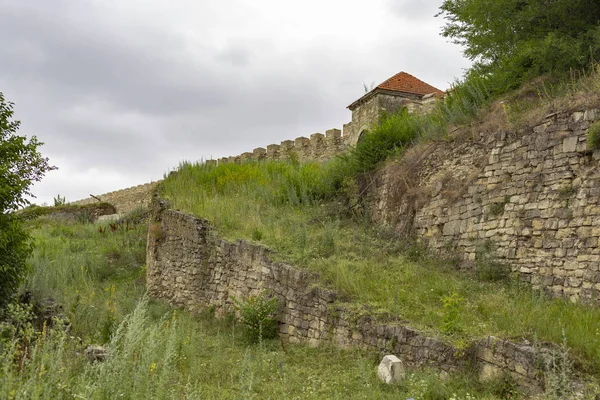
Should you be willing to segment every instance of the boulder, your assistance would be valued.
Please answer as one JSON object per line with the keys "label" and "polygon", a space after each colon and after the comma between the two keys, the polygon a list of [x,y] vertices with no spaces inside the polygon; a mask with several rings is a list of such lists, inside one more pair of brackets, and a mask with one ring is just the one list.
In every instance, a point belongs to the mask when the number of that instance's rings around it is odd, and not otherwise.
{"label": "boulder", "polygon": [[405,371],[403,363],[399,358],[394,355],[386,355],[381,362],[378,368],[378,376],[384,383],[389,384],[394,384],[400,382],[405,376]]}

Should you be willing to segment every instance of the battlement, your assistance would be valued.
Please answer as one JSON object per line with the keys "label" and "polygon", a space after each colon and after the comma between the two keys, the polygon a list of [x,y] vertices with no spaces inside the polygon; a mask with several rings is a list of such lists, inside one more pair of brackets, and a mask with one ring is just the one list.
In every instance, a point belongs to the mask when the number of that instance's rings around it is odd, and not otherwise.
{"label": "battlement", "polygon": [[278,144],[269,144],[266,148],[260,147],[256,148],[251,152],[246,152],[236,156],[224,157],[217,160],[207,160],[206,164],[210,165],[236,163],[250,161],[271,160],[280,161],[295,158],[302,162],[307,161],[327,161],[346,150],[346,142],[340,129],[329,129],[325,134],[319,133],[312,134],[310,138],[304,137],[299,137],[294,140],[285,140]]}

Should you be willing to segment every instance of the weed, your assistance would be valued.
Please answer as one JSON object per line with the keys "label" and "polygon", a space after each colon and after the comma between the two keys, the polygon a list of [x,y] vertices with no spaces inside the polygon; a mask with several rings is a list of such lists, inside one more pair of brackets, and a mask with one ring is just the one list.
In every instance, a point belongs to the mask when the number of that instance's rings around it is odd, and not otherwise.
{"label": "weed", "polygon": [[61,206],[67,204],[66,197],[59,194],[55,197],[53,201],[54,203],[54,207]]}
{"label": "weed", "polygon": [[519,387],[518,383],[516,381],[512,376],[507,373],[504,373],[494,379],[487,381],[486,382],[492,393],[502,399],[509,399],[518,398],[522,396],[523,394]]}
{"label": "weed", "polygon": [[277,312],[279,307],[279,303],[278,299],[274,297],[269,297],[264,291],[255,296],[249,296],[241,299],[231,298],[237,311],[239,312],[241,321],[248,328],[248,339],[253,343],[260,343],[264,339],[271,339],[276,337],[279,322],[277,316]]}
{"label": "weed", "polygon": [[569,184],[562,187],[558,190],[558,194],[560,199],[569,199],[573,197],[575,195],[576,191],[572,184]]}
{"label": "weed", "polygon": [[600,121],[598,121],[590,125],[587,136],[587,145],[588,149],[595,150],[596,150],[600,149]]}
{"label": "weed", "polygon": [[546,373],[545,382],[545,394],[547,399],[552,400],[558,400],[568,398],[573,392],[573,376],[574,372],[573,363],[571,359],[570,352],[566,341],[566,337],[563,337],[563,342],[559,349],[553,352],[553,359],[551,367]]}
{"label": "weed", "polygon": [[149,227],[149,235],[155,240],[161,240],[163,237],[163,232],[162,227],[160,223],[151,223]]}
{"label": "weed", "polygon": [[442,298],[443,310],[443,323],[440,329],[443,333],[451,334],[460,332],[459,322],[461,311],[461,305],[465,299],[460,297],[459,297],[457,293],[453,293],[449,296],[445,296]]}
{"label": "weed", "polygon": [[493,217],[495,217],[501,215],[504,211],[505,210],[505,206],[510,202],[510,198],[506,195],[503,200],[504,201],[493,203],[491,204],[488,209],[488,213]]}
{"label": "weed", "polygon": [[262,231],[258,228],[254,228],[253,232],[252,230],[251,238],[256,241],[260,241],[263,239],[264,235]]}
{"label": "weed", "polygon": [[488,240],[476,246],[476,257],[475,270],[479,278],[485,281],[499,281],[508,278],[510,271],[510,266],[497,260],[495,245],[491,240]]}

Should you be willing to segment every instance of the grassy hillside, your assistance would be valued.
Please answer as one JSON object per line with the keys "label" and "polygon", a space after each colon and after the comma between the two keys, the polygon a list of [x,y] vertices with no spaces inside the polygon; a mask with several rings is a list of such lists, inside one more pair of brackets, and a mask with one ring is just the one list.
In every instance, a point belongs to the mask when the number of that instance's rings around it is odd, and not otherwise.
{"label": "grassy hillside", "polygon": [[[395,399],[412,397],[418,399],[497,399],[507,387],[501,383],[483,386],[469,376],[457,375],[441,382],[437,371],[413,370],[404,384],[392,387],[381,384],[374,375],[379,355],[358,351],[347,351],[325,347],[315,349],[289,344],[282,348],[278,341],[268,341],[258,345],[248,345],[242,327],[231,322],[214,320],[210,315],[192,316],[185,312],[172,311],[168,305],[144,297],[144,271],[145,225],[125,224],[115,227],[73,222],[63,223],[43,219],[35,221],[36,250],[32,259],[32,273],[29,284],[35,300],[50,296],[62,304],[71,327],[64,332],[64,322],[41,326],[38,333],[33,332],[27,309],[11,309],[9,316],[18,331],[12,331],[4,324],[0,344],[0,399],[139,399],[143,398],[170,399],[343,399]],[[105,362],[90,363],[84,352],[88,344],[104,344],[109,355]]]}
{"label": "grassy hillside", "polygon": [[162,194],[169,199],[172,207],[212,220],[219,232],[232,239],[243,238],[262,243],[276,250],[278,257],[319,274],[322,284],[348,296],[352,304],[369,304],[374,310],[404,319],[422,328],[443,333],[455,341],[492,335],[510,338],[523,338],[560,343],[565,339],[573,354],[591,371],[600,372],[600,309],[581,306],[561,300],[550,300],[541,294],[510,280],[495,282],[484,281],[453,268],[456,259],[428,257],[422,249],[407,246],[403,240],[386,231],[370,225],[362,219],[349,217],[338,210],[340,204],[328,198],[321,185],[327,181],[330,165],[265,162],[234,165],[211,166],[198,164],[182,164],[176,174],[165,180]]}

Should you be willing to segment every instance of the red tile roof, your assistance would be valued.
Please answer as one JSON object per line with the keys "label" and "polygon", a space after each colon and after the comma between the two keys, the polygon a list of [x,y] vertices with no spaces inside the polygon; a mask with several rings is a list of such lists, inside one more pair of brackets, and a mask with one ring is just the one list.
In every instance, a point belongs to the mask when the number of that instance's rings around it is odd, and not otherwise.
{"label": "red tile roof", "polygon": [[423,96],[428,94],[435,93],[442,96],[444,92],[428,84],[405,72],[400,72],[377,86],[376,89],[390,90],[419,95]]}

